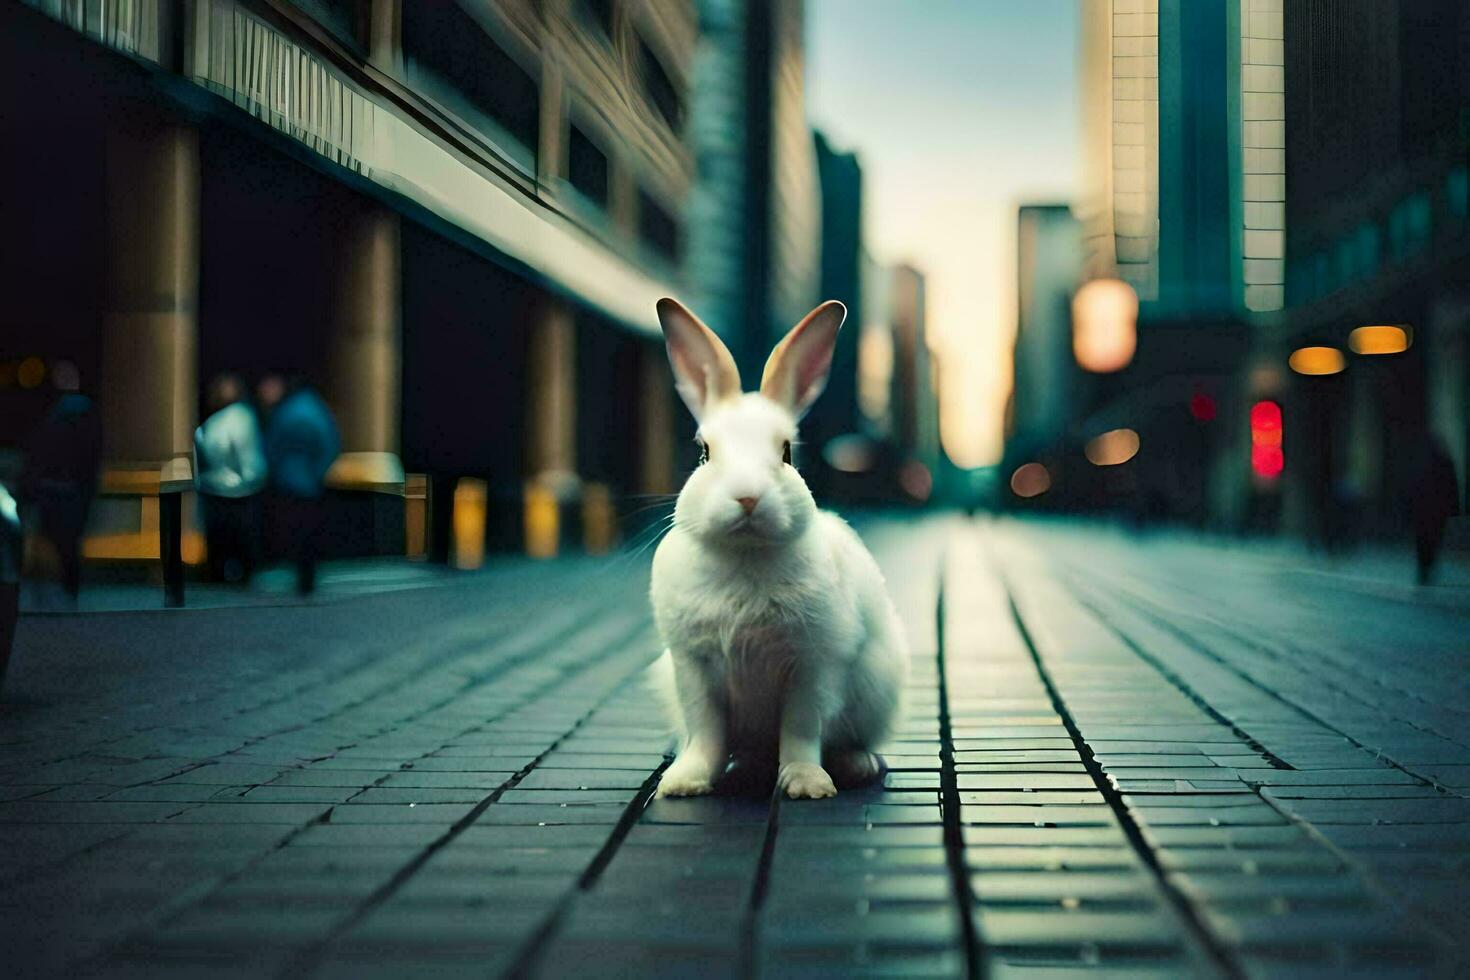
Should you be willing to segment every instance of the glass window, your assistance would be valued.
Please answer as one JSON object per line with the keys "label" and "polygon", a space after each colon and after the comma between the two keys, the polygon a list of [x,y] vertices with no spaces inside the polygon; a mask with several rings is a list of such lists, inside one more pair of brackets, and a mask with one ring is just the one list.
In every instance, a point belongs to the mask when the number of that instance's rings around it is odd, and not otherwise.
{"label": "glass window", "polygon": [[475,108],[526,148],[535,151],[539,129],[539,88],[535,78],[489,36],[482,25],[456,3],[404,3],[402,7],[402,43],[405,59],[412,67],[432,73],[463,96]]}
{"label": "glass window", "polygon": [[650,99],[659,113],[673,130],[679,131],[682,125],[683,108],[680,94],[661,63],[646,43],[640,40],[639,45],[644,82]]}
{"label": "glass window", "polygon": [[1356,248],[1360,275],[1367,277],[1376,274],[1380,263],[1380,234],[1378,226],[1373,222],[1366,222],[1359,227],[1356,234],[1357,244]]}
{"label": "glass window", "polygon": [[1351,234],[1339,240],[1335,248],[1334,277],[1335,288],[1352,283],[1356,278],[1357,268],[1355,239]]}
{"label": "glass window", "polygon": [[645,190],[639,189],[639,234],[642,240],[670,261],[678,261],[680,246],[678,225],[673,215]]}
{"label": "glass window", "polygon": [[1317,285],[1312,294],[1322,297],[1337,288],[1332,281],[1332,262],[1327,255],[1326,251],[1320,251],[1315,256],[1311,257],[1311,280]]}
{"label": "glass window", "polygon": [[1389,215],[1388,224],[1388,231],[1389,251],[1394,260],[1402,260],[1408,253],[1406,210],[1405,205],[1401,203],[1393,208]]}
{"label": "glass window", "polygon": [[1412,247],[1416,250],[1428,242],[1432,234],[1432,199],[1429,191],[1420,191],[1411,196],[1407,201],[1408,231]]}
{"label": "glass window", "polygon": [[1448,211],[1453,217],[1464,220],[1470,210],[1470,174],[1465,166],[1460,166],[1451,171],[1446,179],[1445,187]]}
{"label": "glass window", "polygon": [[572,124],[569,129],[568,164],[568,180],[577,191],[603,209],[607,207],[609,196],[609,162],[607,157],[580,128]]}
{"label": "glass window", "polygon": [[297,0],[296,5],[329,31],[336,39],[350,49],[360,54],[365,48],[367,26],[366,5],[356,0]]}

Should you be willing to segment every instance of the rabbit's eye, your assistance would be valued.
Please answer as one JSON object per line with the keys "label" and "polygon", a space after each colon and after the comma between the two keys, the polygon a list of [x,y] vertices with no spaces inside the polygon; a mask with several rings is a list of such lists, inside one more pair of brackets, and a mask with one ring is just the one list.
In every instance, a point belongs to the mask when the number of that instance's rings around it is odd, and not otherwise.
{"label": "rabbit's eye", "polygon": [[784,441],[783,446],[782,457],[785,464],[792,464],[792,447],[790,441]]}
{"label": "rabbit's eye", "polygon": [[709,461],[709,445],[702,439],[697,441],[699,446],[700,452],[698,463],[702,465]]}

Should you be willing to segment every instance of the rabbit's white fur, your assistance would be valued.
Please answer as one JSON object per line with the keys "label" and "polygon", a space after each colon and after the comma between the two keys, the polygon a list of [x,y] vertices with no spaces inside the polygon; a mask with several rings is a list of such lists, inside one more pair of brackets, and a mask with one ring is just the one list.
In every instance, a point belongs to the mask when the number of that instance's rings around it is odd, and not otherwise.
{"label": "rabbit's white fur", "polygon": [[840,304],[826,303],[799,324],[771,356],[760,393],[740,394],[732,359],[717,338],[684,308],[667,299],[658,306],[679,390],[700,423],[700,439],[708,448],[708,460],[696,469],[679,495],[672,530],[657,549],[650,592],[656,622],[667,649],[653,673],[680,733],[680,750],[658,787],[663,797],[707,794],[726,769],[732,752],[752,760],[777,762],[779,786],[794,799],[835,795],[834,779],[855,783],[878,773],[873,749],[887,737],[898,709],[908,660],[904,634],[877,565],[856,534],[838,516],[818,510],[802,477],[782,456],[796,435],[796,420],[821,390],[844,311]]}

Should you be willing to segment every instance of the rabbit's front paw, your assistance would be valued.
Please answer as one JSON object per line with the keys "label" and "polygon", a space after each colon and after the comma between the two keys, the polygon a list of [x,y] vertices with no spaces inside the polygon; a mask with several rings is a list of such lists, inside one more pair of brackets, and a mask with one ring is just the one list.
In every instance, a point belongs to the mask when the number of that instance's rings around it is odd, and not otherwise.
{"label": "rabbit's front paw", "polygon": [[779,785],[790,799],[819,799],[835,796],[837,791],[832,779],[821,766],[813,763],[789,763],[781,767],[779,775]]}
{"label": "rabbit's front paw", "polygon": [[713,791],[713,782],[704,766],[680,765],[677,760],[664,774],[660,781],[657,792],[657,797],[687,797],[707,795]]}

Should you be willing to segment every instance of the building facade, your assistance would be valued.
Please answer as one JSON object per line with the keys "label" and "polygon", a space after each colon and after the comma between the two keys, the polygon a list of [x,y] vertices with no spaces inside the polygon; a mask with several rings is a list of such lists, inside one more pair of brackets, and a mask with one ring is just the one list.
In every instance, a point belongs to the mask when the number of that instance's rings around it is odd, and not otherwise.
{"label": "building facade", "polygon": [[[219,371],[298,374],[322,389],[338,420],[345,450],[332,479],[361,505],[373,532],[349,548],[380,551],[404,536],[405,493],[428,487],[439,550],[446,549],[456,482],[477,480],[488,500],[490,544],[549,553],[582,526],[607,529],[609,502],[673,487],[675,420],[653,303],[684,291],[688,204],[697,175],[688,133],[699,19],[693,0],[489,0],[427,4],[397,0],[214,0],[81,3],[59,0],[1,4],[6,144],[38,149],[7,158],[9,185],[27,190],[6,220],[31,247],[2,273],[14,307],[0,359],[73,360],[101,407],[106,427],[106,516],[116,530],[93,554],[125,558],[148,548],[149,483],[187,468],[205,380]],[[14,404],[0,441],[16,442],[40,395],[9,385],[0,395]]]}
{"label": "building facade", "polygon": [[1081,4],[1084,191],[1076,206],[1086,241],[1086,272],[1089,278],[1116,276],[1133,286],[1149,318],[1225,313],[1267,314],[1284,306],[1284,86],[1281,0],[1090,0]]}
{"label": "building facade", "polygon": [[842,493],[841,471],[833,466],[826,449],[833,440],[859,433],[858,376],[859,337],[866,314],[863,303],[863,184],[861,167],[856,154],[834,149],[823,134],[817,133],[815,137],[821,194],[821,240],[820,295],[823,301],[835,298],[847,307],[847,318],[837,340],[827,387],[801,424],[807,479],[819,496]]}
{"label": "building facade", "polygon": [[[1429,447],[1436,442],[1455,464],[1463,510],[1470,437],[1467,433],[1466,159],[1470,138],[1470,12],[1455,0],[1352,2],[1348,0],[1119,0],[1083,4],[1090,181],[1079,211],[1085,228],[1088,276],[1118,276],[1134,286],[1141,301],[1135,364],[1098,384],[1095,430],[1196,395],[1210,400],[1217,424],[1193,428],[1180,411],[1161,432],[1170,456],[1190,462],[1154,473],[1147,434],[1138,455],[1139,482],[1177,500],[1189,471],[1201,459],[1204,519],[1227,525],[1287,531],[1330,546],[1357,536],[1394,536],[1406,532]],[[1261,404],[1281,420],[1271,451],[1261,456],[1249,420]]]}
{"label": "building facade", "polygon": [[1470,10],[1454,0],[1356,3],[1304,0],[1285,8],[1285,158],[1290,192],[1286,202],[1287,318],[1260,335],[1260,359],[1284,365],[1295,351],[1320,348],[1333,358],[1331,373],[1287,373],[1281,390],[1285,415],[1285,522],[1291,528],[1327,542],[1354,534],[1400,535],[1408,528],[1427,446],[1436,441],[1454,462],[1463,514],[1470,443],[1470,225],[1467,217],[1467,164],[1470,160]]}
{"label": "building facade", "polygon": [[890,437],[897,454],[897,478],[900,491],[911,500],[923,503],[930,498],[941,475],[943,457],[939,439],[939,400],[937,363],[929,345],[927,330],[926,284],[923,273],[911,265],[900,263],[891,269],[888,287],[888,313],[892,334],[893,369],[890,401],[893,424]]}
{"label": "building facade", "polygon": [[1086,403],[1085,388],[1089,379],[1077,366],[1072,349],[1071,302],[1082,275],[1082,229],[1068,206],[1061,204],[1023,205],[1018,212],[1017,239],[1017,324],[1013,358],[1014,378],[1006,426],[1006,452],[1002,470],[1007,476],[1027,462],[1039,462],[1050,470],[1065,466],[1074,419],[1074,404]]}
{"label": "building facade", "polygon": [[1108,0],[1081,4],[1085,190],[1074,209],[1084,232],[1084,278],[1117,278],[1131,286],[1139,301],[1136,354],[1124,370],[1091,378],[1079,419],[1079,436],[1084,442],[1125,427],[1139,436],[1139,451],[1126,466],[1131,480],[1109,479],[1139,512],[1202,523],[1231,524],[1246,510],[1249,494],[1273,491],[1250,481],[1249,402],[1242,391],[1255,331],[1279,321],[1284,304],[1285,196],[1282,5],[1278,0]]}

